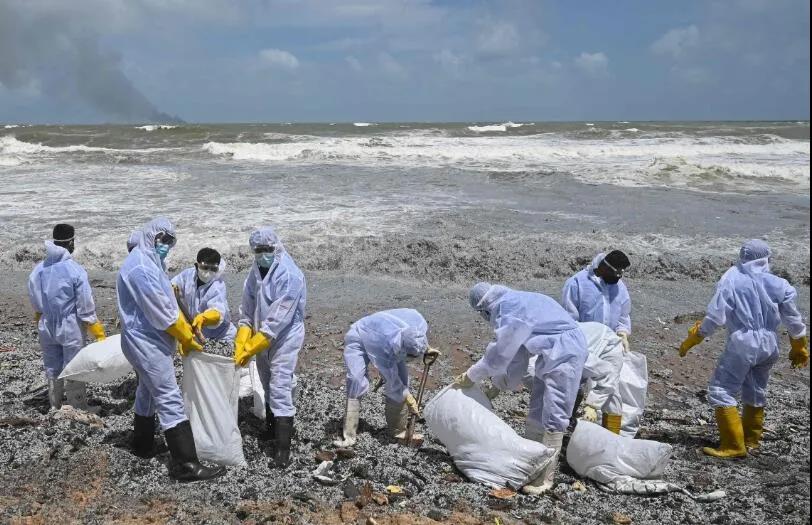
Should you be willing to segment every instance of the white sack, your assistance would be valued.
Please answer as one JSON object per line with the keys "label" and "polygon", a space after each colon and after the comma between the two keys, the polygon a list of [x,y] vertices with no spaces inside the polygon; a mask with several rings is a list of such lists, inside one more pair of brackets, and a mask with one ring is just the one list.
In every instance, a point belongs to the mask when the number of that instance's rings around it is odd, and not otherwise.
{"label": "white sack", "polygon": [[496,488],[507,486],[517,490],[537,477],[552,458],[554,451],[536,442],[522,438],[493,412],[491,402],[477,386],[464,390],[449,386],[437,394],[426,406],[424,412],[426,422],[433,436],[446,446],[457,467],[468,479]]}
{"label": "white sack", "polygon": [[[240,368],[240,378],[239,397],[241,398],[253,395],[252,383],[251,379],[250,364],[249,367],[244,367]],[[251,363],[253,364],[253,360]]]}
{"label": "white sack", "polygon": [[646,404],[648,380],[647,361],[645,355],[633,352],[626,352],[624,356],[624,362],[618,387],[622,402],[622,421],[621,436],[634,437],[640,429]]}
{"label": "white sack", "polygon": [[91,343],[79,351],[63,370],[58,378],[91,383],[109,383],[117,380],[129,374],[133,369],[121,350],[121,338],[120,334],[108,336],[104,341]]}
{"label": "white sack", "polygon": [[249,364],[249,374],[253,399],[253,403],[252,412],[254,416],[265,421],[266,414],[265,409],[265,395],[260,376],[257,370],[256,362],[253,358]]}
{"label": "white sack", "polygon": [[567,462],[579,476],[585,477],[607,485],[630,478],[641,479],[660,479],[672,454],[672,447],[668,444],[647,440],[640,440],[617,435],[599,425],[580,420],[573,433],[566,452]]}
{"label": "white sack", "polygon": [[192,352],[183,359],[183,375],[182,386],[185,409],[193,431],[196,448],[200,459],[223,465],[245,465],[241,435],[237,424],[239,392],[239,369],[235,366],[232,358],[199,352]]}

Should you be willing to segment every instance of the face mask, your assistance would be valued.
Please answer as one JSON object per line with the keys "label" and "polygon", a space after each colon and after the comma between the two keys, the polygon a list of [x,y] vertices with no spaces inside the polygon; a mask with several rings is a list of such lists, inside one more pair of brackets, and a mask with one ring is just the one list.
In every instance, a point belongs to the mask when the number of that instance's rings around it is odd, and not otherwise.
{"label": "face mask", "polygon": [[258,266],[262,268],[270,268],[273,263],[275,258],[273,253],[260,253],[255,255],[255,260]]}
{"label": "face mask", "polygon": [[197,278],[205,284],[210,282],[215,276],[216,272],[208,270],[197,270]]}
{"label": "face mask", "polygon": [[155,246],[155,251],[158,255],[161,260],[164,260],[167,256],[171,248],[169,245],[165,244],[157,243]]}

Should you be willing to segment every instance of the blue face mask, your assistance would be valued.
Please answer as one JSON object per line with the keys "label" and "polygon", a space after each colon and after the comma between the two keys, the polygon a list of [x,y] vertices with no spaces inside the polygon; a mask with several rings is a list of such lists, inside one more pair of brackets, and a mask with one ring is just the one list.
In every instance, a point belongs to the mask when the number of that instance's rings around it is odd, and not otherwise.
{"label": "blue face mask", "polygon": [[165,244],[157,243],[155,246],[155,251],[158,255],[161,260],[164,260],[167,256],[171,248],[169,245]]}
{"label": "blue face mask", "polygon": [[260,253],[255,255],[255,260],[258,266],[262,268],[270,268],[273,263],[275,258],[273,253]]}

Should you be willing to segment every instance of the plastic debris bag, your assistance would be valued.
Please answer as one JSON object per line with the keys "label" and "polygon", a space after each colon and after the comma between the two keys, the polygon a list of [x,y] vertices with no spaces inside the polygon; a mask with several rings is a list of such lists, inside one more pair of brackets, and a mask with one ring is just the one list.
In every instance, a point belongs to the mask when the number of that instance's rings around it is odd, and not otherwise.
{"label": "plastic debris bag", "polygon": [[102,341],[93,343],[84,347],[68,364],[58,378],[89,383],[108,383],[118,380],[133,371],[132,365],[128,362],[121,349],[121,334],[116,334],[108,337]]}
{"label": "plastic debris bag", "polygon": [[253,391],[251,377],[251,371],[250,367],[244,367],[240,368],[240,380],[239,397],[241,398],[253,395]]}
{"label": "plastic debris bag", "polygon": [[253,399],[253,403],[252,412],[254,416],[265,421],[266,416],[265,407],[265,395],[260,376],[258,372],[256,363],[254,359],[252,359],[249,364],[249,374]]}
{"label": "plastic debris bag", "polygon": [[567,462],[579,476],[586,477],[607,485],[630,478],[639,479],[661,479],[673,450],[669,444],[648,440],[641,440],[617,435],[599,425],[580,420],[573,433],[566,451]]}
{"label": "plastic debris bag", "polygon": [[432,435],[445,445],[459,470],[469,479],[494,488],[509,487],[517,490],[537,477],[552,458],[554,451],[535,441],[524,439],[492,411],[492,406],[486,395],[477,386],[464,390],[448,386],[429,401],[424,410],[425,419]]}
{"label": "plastic debris bag", "polygon": [[626,352],[624,356],[624,362],[618,387],[622,402],[622,420],[621,435],[627,437],[635,437],[641,426],[646,404],[648,381],[647,359],[644,355],[633,352]]}
{"label": "plastic debris bag", "polygon": [[240,380],[240,373],[232,358],[197,352],[192,352],[183,359],[183,373],[182,386],[185,409],[193,431],[196,448],[200,459],[223,465],[245,465],[241,434],[238,427],[238,407]]}

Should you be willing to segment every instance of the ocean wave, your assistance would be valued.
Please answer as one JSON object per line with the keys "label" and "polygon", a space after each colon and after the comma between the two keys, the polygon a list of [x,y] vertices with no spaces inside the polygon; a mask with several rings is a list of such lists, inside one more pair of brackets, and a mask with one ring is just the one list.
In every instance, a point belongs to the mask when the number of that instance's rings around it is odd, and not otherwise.
{"label": "ocean wave", "polygon": [[167,130],[178,128],[180,126],[174,125],[158,125],[152,124],[154,125],[148,125],[138,126],[134,129],[138,129],[146,131]]}
{"label": "ocean wave", "polygon": [[157,148],[123,149],[88,146],[83,144],[63,146],[49,146],[38,143],[22,141],[11,135],[0,137],[0,166],[14,166],[35,161],[44,156],[50,156],[64,154],[98,153],[120,155],[139,155],[173,150],[178,148]]}
{"label": "ocean wave", "polygon": [[524,126],[526,124],[520,123],[515,123],[510,121],[501,124],[497,124],[477,125],[468,126],[467,129],[471,131],[476,133],[499,132],[505,132],[509,129],[514,128],[519,128]]}
{"label": "ocean wave", "polygon": [[374,126],[377,124],[365,122],[355,122],[354,121],[353,126],[358,127],[367,127]]}

